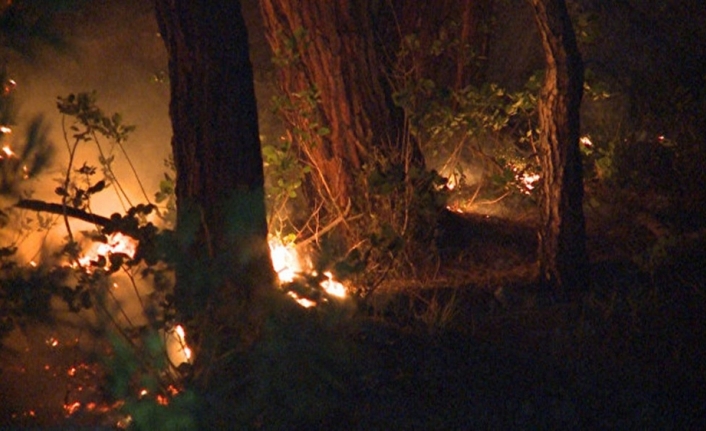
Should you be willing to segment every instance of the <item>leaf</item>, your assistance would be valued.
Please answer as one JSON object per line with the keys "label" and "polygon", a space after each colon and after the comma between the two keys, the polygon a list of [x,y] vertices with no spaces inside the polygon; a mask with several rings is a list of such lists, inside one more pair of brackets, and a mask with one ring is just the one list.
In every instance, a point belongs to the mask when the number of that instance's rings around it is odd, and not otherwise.
{"label": "leaf", "polygon": [[89,195],[97,193],[105,189],[106,185],[106,184],[105,180],[101,180],[94,185],[90,187],[89,188],[86,193]]}

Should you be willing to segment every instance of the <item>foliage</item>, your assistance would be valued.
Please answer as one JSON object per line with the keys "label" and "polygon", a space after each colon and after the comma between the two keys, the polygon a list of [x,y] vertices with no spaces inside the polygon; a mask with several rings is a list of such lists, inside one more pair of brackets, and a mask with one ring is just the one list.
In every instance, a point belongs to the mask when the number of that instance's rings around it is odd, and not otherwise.
{"label": "foliage", "polygon": [[300,195],[301,188],[306,175],[310,173],[310,167],[299,160],[290,140],[283,138],[278,143],[268,144],[263,144],[262,151],[266,181],[266,201],[268,212],[270,232],[281,232],[292,228],[288,220],[293,208],[297,201],[301,201],[303,196]]}
{"label": "foliage", "polygon": [[[318,166],[313,151],[326,143],[331,131],[322,114],[320,92],[314,82],[300,91],[275,98],[275,111],[283,117],[289,128],[280,146],[267,145],[262,149],[268,174],[275,173],[269,180],[268,196],[279,196],[280,203],[289,200],[292,206],[278,205],[270,216],[286,219],[279,215],[282,209],[292,225],[290,229],[276,227],[273,231],[296,234],[300,242],[315,242],[319,251],[313,264],[319,273],[330,269],[337,279],[353,279],[361,297],[372,291],[382,280],[395,273],[400,274],[413,262],[412,254],[428,255],[429,246],[433,246],[436,218],[446,199],[444,193],[445,181],[436,172],[414,167],[413,154],[417,142],[408,135],[399,142],[382,144],[375,148],[366,148],[362,170],[345,172],[353,177],[352,191],[349,202],[344,209],[333,193],[329,184],[337,180],[325,176],[331,171],[324,166]],[[299,27],[291,37],[282,39],[274,60],[275,64],[295,74],[300,73],[301,56],[310,42],[309,32]],[[306,201],[309,207],[300,212],[299,203],[290,200]]]}
{"label": "foliage", "polygon": [[[470,205],[483,191],[488,200],[506,197],[509,193],[530,194],[533,187],[528,187],[525,178],[537,172],[536,151],[534,147],[536,136],[536,94],[543,76],[538,72],[529,79],[524,89],[510,92],[493,83],[483,83],[457,88],[447,83],[437,82],[417,72],[442,53],[454,49],[459,42],[443,39],[448,32],[440,31],[438,38],[428,47],[423,46],[414,34],[406,35],[397,56],[399,60],[390,78],[394,88],[393,100],[405,111],[413,136],[420,141],[427,160],[449,179],[450,185],[454,190],[451,200],[461,201],[461,206]],[[480,175],[469,176],[469,170],[480,170]]]}
{"label": "foliage", "polygon": [[[180,390],[176,365],[167,362],[164,334],[175,324],[172,294],[172,267],[175,258],[172,231],[159,228],[149,219],[155,213],[168,222],[174,211],[173,181],[167,173],[154,200],[167,206],[159,210],[142,190],[146,203],[133,204],[113,169],[114,149],[120,149],[136,175],[123,146],[134,126],[125,125],[120,115],[105,115],[97,105],[95,93],[80,93],[58,98],[57,106],[62,115],[62,123],[69,162],[64,178],[59,178],[55,193],[61,200],[60,205],[22,198],[9,213],[23,221],[23,230],[48,230],[56,226],[56,217],[62,218],[68,234],[67,241],[53,256],[45,251],[41,263],[35,267],[15,262],[16,243],[0,249],[0,336],[30,320],[46,320],[52,317],[52,298],[61,299],[73,313],[91,312],[96,316],[102,331],[115,334],[111,343],[113,350],[106,363],[112,396],[123,402],[123,411],[130,417],[133,429],[195,429],[190,411],[195,405],[194,394]],[[112,291],[117,280],[131,284],[142,310],[145,323],[134,325]],[[124,214],[114,213],[109,218],[95,214],[91,204],[93,196],[111,189],[123,205],[129,205]],[[100,169],[86,162],[77,167],[76,155],[78,147],[85,144],[95,145],[98,150]],[[123,234],[137,245],[133,253],[109,248],[109,240],[116,234]],[[76,231],[69,217],[95,221],[95,229]],[[53,212],[55,217],[37,214],[37,224],[28,216],[25,221],[21,215],[26,210],[21,207]],[[94,255],[85,255],[87,249],[100,243],[110,250]],[[145,387],[150,391],[150,396],[138,395]],[[147,293],[143,293],[145,283],[151,285]]]}

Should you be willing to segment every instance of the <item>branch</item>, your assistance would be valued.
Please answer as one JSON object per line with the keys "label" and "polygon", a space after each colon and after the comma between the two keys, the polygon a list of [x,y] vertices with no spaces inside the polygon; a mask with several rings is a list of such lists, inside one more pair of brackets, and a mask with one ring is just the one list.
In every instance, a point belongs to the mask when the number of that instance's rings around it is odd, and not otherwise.
{"label": "branch", "polygon": [[74,218],[104,227],[108,226],[111,221],[110,219],[99,215],[89,213],[79,209],[55,203],[50,203],[39,200],[29,199],[22,199],[15,204],[15,207],[23,209],[46,212],[50,213]]}

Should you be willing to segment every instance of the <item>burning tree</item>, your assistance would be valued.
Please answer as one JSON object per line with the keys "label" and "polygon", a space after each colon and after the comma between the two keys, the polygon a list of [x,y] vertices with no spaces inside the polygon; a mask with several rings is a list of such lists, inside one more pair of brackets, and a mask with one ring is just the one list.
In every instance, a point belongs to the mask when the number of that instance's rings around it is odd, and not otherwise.
{"label": "burning tree", "polygon": [[319,238],[326,232],[333,254],[347,259],[338,269],[348,272],[365,269],[367,280],[357,280],[361,284],[375,284],[394,263],[389,258],[416,239],[430,240],[428,225],[433,223],[434,214],[440,207],[434,200],[434,187],[441,184],[441,178],[426,171],[424,159],[417,141],[409,132],[403,110],[394,104],[388,74],[392,61],[393,42],[387,46],[380,41],[385,29],[394,27],[392,5],[369,1],[335,1],[331,2],[278,0],[266,0],[261,3],[267,34],[278,70],[278,82],[283,95],[277,106],[287,122],[287,137],[309,169],[304,188],[314,216],[294,221],[300,237]]}

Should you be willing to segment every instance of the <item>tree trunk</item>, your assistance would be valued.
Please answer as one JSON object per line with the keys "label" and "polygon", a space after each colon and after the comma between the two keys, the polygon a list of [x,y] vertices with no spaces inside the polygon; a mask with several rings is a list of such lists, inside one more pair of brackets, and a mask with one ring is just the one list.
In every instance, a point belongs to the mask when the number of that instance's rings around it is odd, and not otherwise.
{"label": "tree trunk", "polygon": [[585,245],[585,223],[582,205],[583,197],[582,165],[579,148],[580,119],[579,112],[583,89],[583,65],[564,0],[530,0],[544,48],[546,64],[545,79],[538,105],[540,133],[540,160],[542,175],[541,218],[539,249],[538,253],[541,280],[560,294],[568,290],[580,288],[587,284],[587,255]]}
{"label": "tree trunk", "polygon": [[171,94],[170,113],[173,130],[172,148],[177,172],[177,239],[180,255],[176,270],[177,280],[175,299],[179,318],[192,325],[189,342],[196,350],[195,370],[203,384],[207,384],[209,374],[221,366],[214,359],[233,349],[242,333],[244,314],[255,292],[273,285],[274,276],[268,250],[264,195],[264,180],[252,70],[249,58],[247,35],[238,0],[156,0],[158,24],[168,52]]}
{"label": "tree trunk", "polygon": [[279,65],[279,82],[290,109],[285,114],[295,144],[305,155],[305,159],[312,168],[310,179],[320,198],[331,204],[330,212],[337,217],[352,202],[353,213],[360,210],[355,201],[364,197],[366,193],[359,177],[364,165],[377,158],[405,158],[419,167],[424,164],[418,147],[403,138],[403,114],[391,103],[391,91],[387,82],[381,57],[383,53],[375,41],[375,26],[380,2],[369,0],[262,0],[261,5],[269,42]]}

